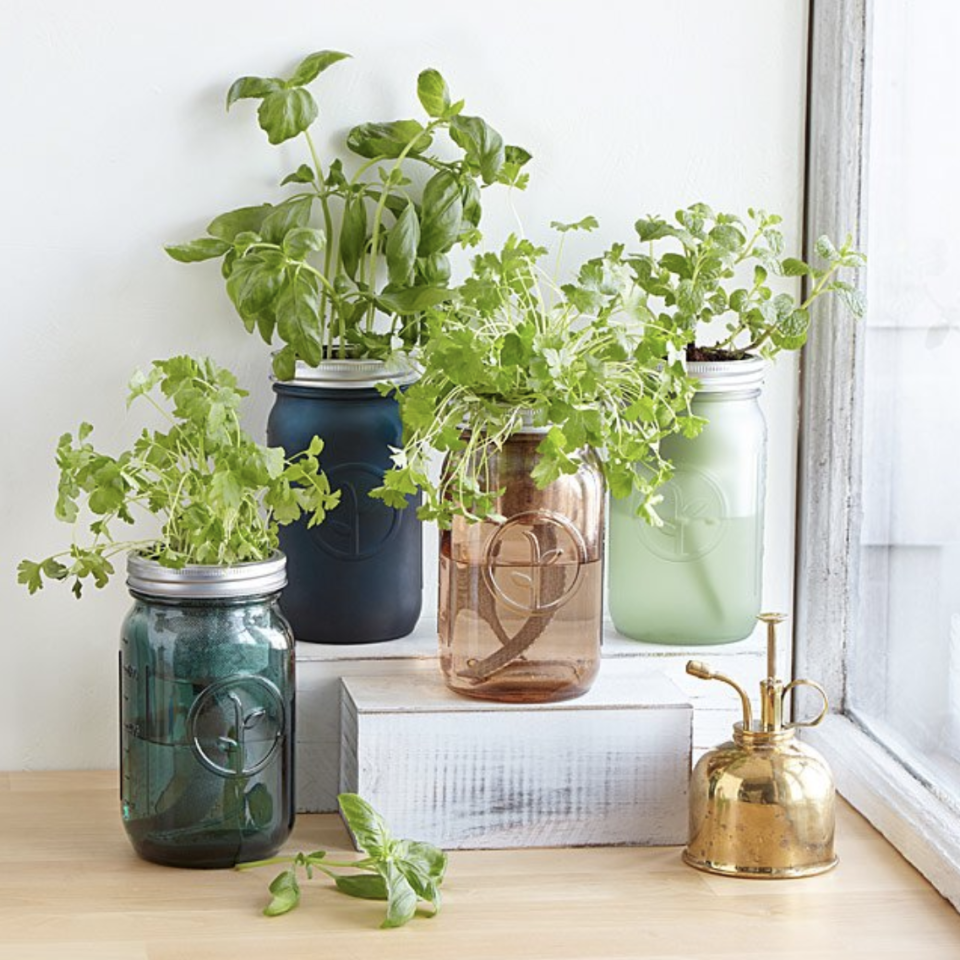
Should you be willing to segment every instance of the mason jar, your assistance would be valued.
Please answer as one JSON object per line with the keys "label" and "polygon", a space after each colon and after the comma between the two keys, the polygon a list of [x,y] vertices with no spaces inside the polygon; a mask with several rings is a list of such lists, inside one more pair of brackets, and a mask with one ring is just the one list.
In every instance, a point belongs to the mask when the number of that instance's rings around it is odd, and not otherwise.
{"label": "mason jar", "polygon": [[127,584],[134,603],[122,627],[120,658],[120,760],[122,812],[125,829],[137,853],[146,860],[183,867],[225,867],[271,856],[285,841],[294,823],[294,639],[277,603],[285,581],[285,557],[233,566],[188,566],[175,570],[135,555],[128,556]]}
{"label": "mason jar", "polygon": [[280,547],[287,556],[289,583],[280,602],[298,640],[332,644],[357,644],[392,640],[409,635],[418,621],[422,606],[422,525],[416,513],[420,495],[410,496],[408,509],[399,510],[369,496],[391,466],[391,448],[400,448],[402,429],[397,398],[379,393],[377,383],[412,381],[416,376],[408,369],[391,367],[381,360],[327,359],[314,368],[298,362],[294,380],[274,382],[275,401],[268,420],[267,443],[290,452],[306,449],[315,435],[325,442],[319,459],[333,490],[340,490],[340,502],[320,525],[309,528],[306,517],[279,529]]}
{"label": "mason jar", "polygon": [[599,669],[601,648],[604,485],[601,472],[592,457],[586,456],[575,474],[564,475],[540,491],[530,476],[539,459],[537,448],[545,432],[532,429],[512,435],[499,450],[491,448],[485,474],[487,489],[503,491],[494,504],[502,520],[470,523],[458,516],[440,538],[438,623],[441,667],[448,687],[463,695],[507,702],[530,703],[562,700],[579,696],[589,689]]}
{"label": "mason jar", "polygon": [[708,420],[700,435],[692,440],[675,434],[662,441],[661,454],[674,464],[674,476],[660,490],[663,499],[656,509],[664,524],[655,528],[636,516],[636,500],[629,498],[611,503],[609,557],[609,608],[615,627],[623,635],[641,641],[671,644],[721,644],[741,640],[752,634],[761,605],[766,447],[766,427],[758,401],[765,363],[760,357],[735,361],[689,362],[689,373],[701,382],[693,402],[693,413]]}

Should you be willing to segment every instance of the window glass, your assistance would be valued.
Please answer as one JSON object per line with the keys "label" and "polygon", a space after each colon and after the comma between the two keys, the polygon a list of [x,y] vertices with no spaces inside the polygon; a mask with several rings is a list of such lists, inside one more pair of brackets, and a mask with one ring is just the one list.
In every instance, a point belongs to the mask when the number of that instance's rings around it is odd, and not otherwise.
{"label": "window glass", "polygon": [[863,462],[863,517],[860,560],[859,614],[848,679],[848,710],[930,785],[960,804],[960,182],[960,117],[956,111],[960,88],[960,4],[885,0],[875,3],[870,65],[866,192],[867,316]]}

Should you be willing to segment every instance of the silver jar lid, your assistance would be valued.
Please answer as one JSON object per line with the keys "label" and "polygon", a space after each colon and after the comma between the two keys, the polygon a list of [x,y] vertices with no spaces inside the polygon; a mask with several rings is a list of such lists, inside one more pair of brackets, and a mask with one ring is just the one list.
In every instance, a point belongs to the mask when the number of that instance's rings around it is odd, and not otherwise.
{"label": "silver jar lid", "polygon": [[267,560],[233,565],[187,565],[179,569],[164,566],[132,552],[127,559],[127,585],[130,590],[147,596],[176,599],[225,599],[249,597],[279,592],[287,583],[285,555],[277,553]]}
{"label": "silver jar lid", "polygon": [[392,382],[403,385],[414,382],[420,375],[405,358],[392,358],[387,361],[375,359],[355,359],[350,357],[325,359],[316,366],[311,366],[301,361],[296,362],[294,379],[282,383],[302,387],[349,389],[369,389],[381,383]]}
{"label": "silver jar lid", "polygon": [[689,361],[686,365],[688,374],[699,381],[698,393],[725,393],[752,390],[758,390],[762,385],[767,364],[763,358],[750,356],[743,359],[718,361]]}

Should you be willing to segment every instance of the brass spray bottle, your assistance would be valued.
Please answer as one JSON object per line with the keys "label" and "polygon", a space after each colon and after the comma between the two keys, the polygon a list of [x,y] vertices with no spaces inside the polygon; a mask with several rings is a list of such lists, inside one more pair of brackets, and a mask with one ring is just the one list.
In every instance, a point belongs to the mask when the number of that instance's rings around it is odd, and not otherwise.
{"label": "brass spray bottle", "polygon": [[[776,675],[776,625],[787,618],[782,614],[761,614],[758,619],[768,624],[767,678],[761,681],[761,721],[754,722],[749,697],[738,684],[697,661],[688,662],[686,672],[699,678],[719,680],[735,688],[743,704],[743,720],[734,725],[733,739],[702,756],[692,774],[690,796],[690,838],[682,859],[697,869],[730,876],[773,879],[807,877],[830,869],[838,862],[834,854],[835,791],[831,770],[818,752],[795,738],[795,728],[818,725],[829,710],[825,690],[813,681],[798,678],[785,685]],[[790,691],[801,685],[815,688],[824,699],[820,714],[811,720],[783,724],[783,700]]]}

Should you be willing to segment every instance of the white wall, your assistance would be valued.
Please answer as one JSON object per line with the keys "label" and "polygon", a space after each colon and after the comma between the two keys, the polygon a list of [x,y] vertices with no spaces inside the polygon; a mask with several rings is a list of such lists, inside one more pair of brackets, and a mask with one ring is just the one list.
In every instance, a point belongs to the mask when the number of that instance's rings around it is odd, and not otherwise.
{"label": "white wall", "polygon": [[[198,236],[212,214],[269,197],[278,178],[302,161],[295,149],[271,149],[255,125],[249,103],[223,114],[225,87],[240,74],[282,72],[315,48],[350,50],[356,58],[331,70],[316,87],[329,142],[355,122],[416,113],[415,76],[426,65],[442,70],[457,97],[535,155],[532,188],[515,202],[529,236],[549,241],[546,223],[596,214],[603,225],[597,243],[630,236],[636,216],[704,200],[727,210],[756,205],[784,213],[794,249],[801,210],[806,4],[800,0],[707,0],[570,3],[489,1],[482,5],[420,0],[370,0],[361,6],[304,0],[132,3],[115,0],[34,0],[4,4],[0,42],[4,147],[0,154],[3,225],[0,234],[0,402],[5,426],[0,481],[0,599],[3,663],[0,703],[0,770],[114,766],[116,749],[116,649],[118,625],[129,602],[121,580],[77,603],[66,589],[49,588],[32,599],[14,582],[17,561],[61,549],[71,532],[52,518],[56,474],[51,456],[58,435],[86,418],[110,450],[137,431],[123,407],[124,384],[134,367],[178,351],[206,352],[235,370],[253,393],[248,426],[262,432],[270,397],[266,348],[244,334],[226,299],[214,265],[179,266],[164,256],[162,243]],[[788,359],[770,376],[764,401],[771,432],[765,606],[788,610],[791,597],[796,370]],[[492,244],[515,224],[510,210],[489,197],[484,227]]]}

